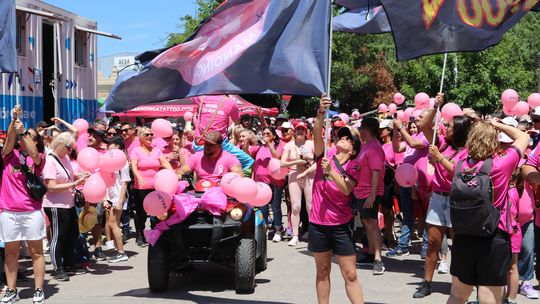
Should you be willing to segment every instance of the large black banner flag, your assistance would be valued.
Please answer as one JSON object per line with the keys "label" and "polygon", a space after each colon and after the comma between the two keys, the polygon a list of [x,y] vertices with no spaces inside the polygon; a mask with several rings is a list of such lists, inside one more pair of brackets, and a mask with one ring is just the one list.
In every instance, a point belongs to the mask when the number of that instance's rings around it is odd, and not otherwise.
{"label": "large black banner flag", "polygon": [[329,58],[328,53],[329,45],[330,1],[322,0],[228,0],[221,4],[207,20],[201,24],[195,33],[184,43],[173,47],[162,53],[148,63],[139,75],[127,79],[111,92],[109,109],[117,112],[127,110],[142,104],[193,96],[235,93],[244,94],[279,94],[317,96],[328,91],[327,87]]}
{"label": "large black banner flag", "polygon": [[16,32],[15,9],[16,9],[15,0],[0,0],[0,73],[12,73],[17,72],[17,63],[16,38]]}
{"label": "large black banner flag", "polygon": [[476,51],[483,50],[498,43],[506,31],[516,24],[525,14],[538,4],[540,0],[516,0],[512,1],[502,0],[422,0],[414,1],[392,0],[381,0],[389,20],[396,45],[397,56],[399,60],[406,60],[430,54],[459,51]]}
{"label": "large black banner flag", "polygon": [[347,11],[335,17],[333,24],[333,30],[337,32],[347,32],[365,34],[376,34],[390,32],[391,30],[386,14],[382,6],[371,8],[363,8]]}

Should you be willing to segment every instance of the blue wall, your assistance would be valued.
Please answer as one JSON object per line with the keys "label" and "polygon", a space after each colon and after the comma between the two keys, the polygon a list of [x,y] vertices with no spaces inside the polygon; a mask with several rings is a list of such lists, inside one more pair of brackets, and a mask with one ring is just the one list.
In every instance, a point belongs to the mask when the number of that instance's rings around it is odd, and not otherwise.
{"label": "blue wall", "polygon": [[[94,122],[98,108],[97,100],[85,100],[60,98],[60,117],[68,122],[72,122],[76,119],[83,118],[90,122]],[[22,120],[26,127],[33,127],[39,121],[43,120],[43,97],[25,96],[19,96],[23,113]],[[8,126],[11,121],[11,109],[16,105],[15,95],[0,95],[0,129],[7,130]]]}

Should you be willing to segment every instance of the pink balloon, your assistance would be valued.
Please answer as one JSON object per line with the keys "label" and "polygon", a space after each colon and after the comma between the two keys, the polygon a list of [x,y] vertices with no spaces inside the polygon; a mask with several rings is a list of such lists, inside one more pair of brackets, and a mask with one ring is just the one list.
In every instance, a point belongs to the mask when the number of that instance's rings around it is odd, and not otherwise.
{"label": "pink balloon", "polygon": [[427,108],[429,105],[429,95],[423,92],[421,92],[415,95],[414,101],[416,106],[416,108],[420,109]]}
{"label": "pink balloon", "polygon": [[512,111],[514,114],[515,115],[521,116],[526,115],[529,113],[529,104],[526,102],[524,101],[520,101],[513,107]]}
{"label": "pink balloon", "polygon": [[411,117],[416,118],[418,118],[422,112],[422,109],[415,108],[411,116]]}
{"label": "pink balloon", "polygon": [[418,174],[416,169],[412,164],[406,163],[402,163],[404,164],[399,165],[396,170],[395,173],[395,178],[398,184],[403,187],[410,187],[414,186],[417,180],[418,176]]}
{"label": "pink balloon", "polygon": [[429,104],[429,108],[433,108],[435,104],[435,100],[436,102],[435,98],[430,98]]}
{"label": "pink balloon", "polygon": [[388,112],[388,106],[386,104],[380,103],[382,104],[379,104],[378,108],[378,112],[380,112],[384,113]]}
{"label": "pink balloon", "polygon": [[172,201],[172,196],[167,193],[160,191],[153,191],[148,194],[145,198],[143,202],[143,207],[147,214],[153,216],[158,216],[162,215],[167,212],[171,205]]}
{"label": "pink balloon", "polygon": [[88,127],[89,129],[89,125],[88,123],[85,119],[79,118],[74,121],[72,125],[78,130],[80,134],[87,133]]}
{"label": "pink balloon", "polygon": [[403,110],[400,110],[396,112],[397,118],[399,120],[402,122],[404,122],[408,121],[408,117],[407,116]]}
{"label": "pink balloon", "polygon": [[281,163],[279,159],[273,158],[269,161],[268,168],[268,170],[270,174],[274,179],[279,180],[283,180],[285,177],[287,173],[287,169],[282,167],[281,168]]}
{"label": "pink balloon", "polygon": [[396,113],[397,109],[397,108],[396,104],[392,103],[388,106],[388,111],[392,114]]}
{"label": "pink balloon", "polygon": [[179,194],[184,193],[185,189],[189,186],[189,182],[185,180],[180,180],[178,184],[177,190],[176,190],[175,194]]}
{"label": "pink balloon", "polygon": [[154,134],[155,137],[159,137],[166,138],[172,136],[173,134],[172,126],[170,122],[164,119],[158,118],[152,122],[151,129]]}
{"label": "pink balloon", "polygon": [[77,158],[77,162],[81,168],[85,171],[93,171],[98,168],[100,160],[100,156],[98,151],[93,148],[89,147],[86,147],[78,152]]}
{"label": "pink balloon", "polygon": [[340,113],[339,116],[343,122],[347,123],[346,124],[348,123],[350,119],[348,114],[344,113]]}
{"label": "pink balloon", "polygon": [[351,115],[351,117],[355,120],[359,119],[361,115],[360,114],[358,111],[353,111]]}
{"label": "pink balloon", "polygon": [[513,109],[513,107],[517,104],[519,100],[519,96],[517,92],[515,90],[511,89],[507,89],[502,93],[501,98],[503,105],[507,107],[507,109]]}
{"label": "pink balloon", "polygon": [[406,116],[405,116],[407,120],[408,121],[412,116],[413,118],[413,113],[415,109],[410,107],[406,108],[404,112]]}
{"label": "pink balloon", "polygon": [[254,207],[261,207],[266,205],[271,201],[272,197],[272,191],[269,185],[266,184],[261,182],[257,182],[257,185],[258,191],[253,201],[249,202],[250,205]]}
{"label": "pink balloon", "polygon": [[104,200],[106,195],[107,187],[105,183],[100,174],[94,173],[88,178],[84,184],[82,192],[87,202],[95,204],[99,203]]}
{"label": "pink balloon", "polygon": [[235,192],[234,183],[236,180],[241,178],[241,176],[236,173],[232,172],[227,172],[229,173],[224,174],[221,180],[220,185],[220,186],[225,194],[230,197],[234,197],[235,196]]}
{"label": "pink balloon", "polygon": [[107,188],[111,187],[115,184],[116,178],[116,176],[114,172],[108,172],[100,169],[98,173],[100,173],[99,174],[103,180]]}
{"label": "pink balloon", "polygon": [[125,153],[118,149],[112,149],[105,152],[101,157],[99,164],[99,168],[103,171],[111,172],[115,172],[123,169],[127,162],[127,158]]}
{"label": "pink balloon", "polygon": [[244,203],[249,203],[253,202],[256,197],[258,190],[258,185],[254,180],[250,178],[244,177],[245,178],[235,179],[233,184],[235,188],[235,197],[239,202]]}
{"label": "pink balloon", "polygon": [[535,109],[535,108],[540,106],[540,94],[538,93],[533,93],[528,97],[527,101],[531,109]]}
{"label": "pink balloon", "polygon": [[161,169],[155,176],[154,182],[154,186],[155,190],[160,191],[167,193],[171,195],[177,191],[178,185],[179,180],[176,174],[173,170],[169,169]]}
{"label": "pink balloon", "polygon": [[507,115],[507,116],[511,116],[515,115],[513,111],[513,109],[508,109],[504,104],[503,106],[503,113]]}
{"label": "pink balloon", "polygon": [[405,97],[400,93],[395,93],[394,96],[394,102],[396,105],[400,105],[404,103],[405,99]]}
{"label": "pink balloon", "polygon": [[185,112],[183,116],[185,121],[188,122],[192,121],[194,114],[191,112]]}
{"label": "pink balloon", "polygon": [[457,104],[453,103],[446,103],[441,109],[441,116],[444,120],[448,122],[453,119],[454,116],[458,116],[463,115],[463,111],[462,110]]}

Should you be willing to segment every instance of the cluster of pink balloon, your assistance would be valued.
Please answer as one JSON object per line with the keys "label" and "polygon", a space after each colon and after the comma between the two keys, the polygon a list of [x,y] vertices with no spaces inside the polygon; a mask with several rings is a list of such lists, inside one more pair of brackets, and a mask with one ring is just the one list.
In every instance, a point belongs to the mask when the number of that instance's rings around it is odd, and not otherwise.
{"label": "cluster of pink balloon", "polygon": [[261,207],[269,203],[272,198],[272,190],[267,184],[260,182],[255,182],[252,178],[242,177],[235,173],[229,172],[222,177],[220,185],[224,193],[228,196],[236,198],[239,202],[248,204],[254,207]]}
{"label": "cluster of pink balloon", "polygon": [[506,115],[513,116],[521,116],[529,114],[530,109],[534,109],[540,106],[540,94],[536,93],[533,93],[528,97],[527,102],[523,101],[519,101],[519,95],[514,89],[508,89],[502,92],[501,99],[503,106],[503,111]]}
{"label": "cluster of pink balloon", "polygon": [[178,177],[174,171],[170,169],[162,169],[154,176],[154,185],[155,191],[153,191],[146,196],[143,202],[143,208],[150,216],[160,216],[167,212],[172,203],[173,195],[181,193],[184,189],[179,187],[180,183]]}
{"label": "cluster of pink balloon", "polygon": [[[433,108],[435,103],[435,99],[429,97],[429,95],[423,92],[419,92],[414,98],[415,108],[409,107],[404,110],[397,110],[397,105],[402,105],[405,101],[405,97],[400,93],[396,93],[394,96],[394,102],[387,106],[386,104],[380,104],[378,108],[379,112],[387,113],[388,112],[392,114],[396,113],[396,118],[403,122],[408,122],[412,118],[417,118],[421,113],[423,109],[428,109]],[[464,114],[463,112],[457,104],[453,103],[447,103],[442,107],[441,111],[441,115],[444,120],[449,121],[455,116]]]}
{"label": "cluster of pink balloon", "polygon": [[87,147],[78,152],[77,158],[77,162],[82,172],[93,172],[84,184],[82,191],[85,197],[86,201],[96,204],[102,201],[105,197],[107,188],[113,186],[115,182],[115,172],[121,170],[125,165],[127,161],[125,153],[117,149],[112,149],[100,156],[99,152],[93,148]]}

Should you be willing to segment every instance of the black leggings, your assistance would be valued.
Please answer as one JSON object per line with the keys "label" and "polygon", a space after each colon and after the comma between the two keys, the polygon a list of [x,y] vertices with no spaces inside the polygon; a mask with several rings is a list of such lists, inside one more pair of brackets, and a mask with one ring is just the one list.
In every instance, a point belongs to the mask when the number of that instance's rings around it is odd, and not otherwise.
{"label": "black leggings", "polygon": [[151,192],[155,190],[151,189],[145,190],[137,189],[133,190],[135,209],[135,215],[134,219],[136,232],[137,236],[143,236],[143,232],[145,228],[147,218],[147,214],[143,207],[144,198]]}
{"label": "black leggings", "polygon": [[43,208],[50,221],[52,235],[50,247],[50,256],[55,270],[61,269],[65,266],[74,266],[75,243],[76,243],[79,233],[78,224],[78,219],[75,206],[69,209],[63,208]]}

